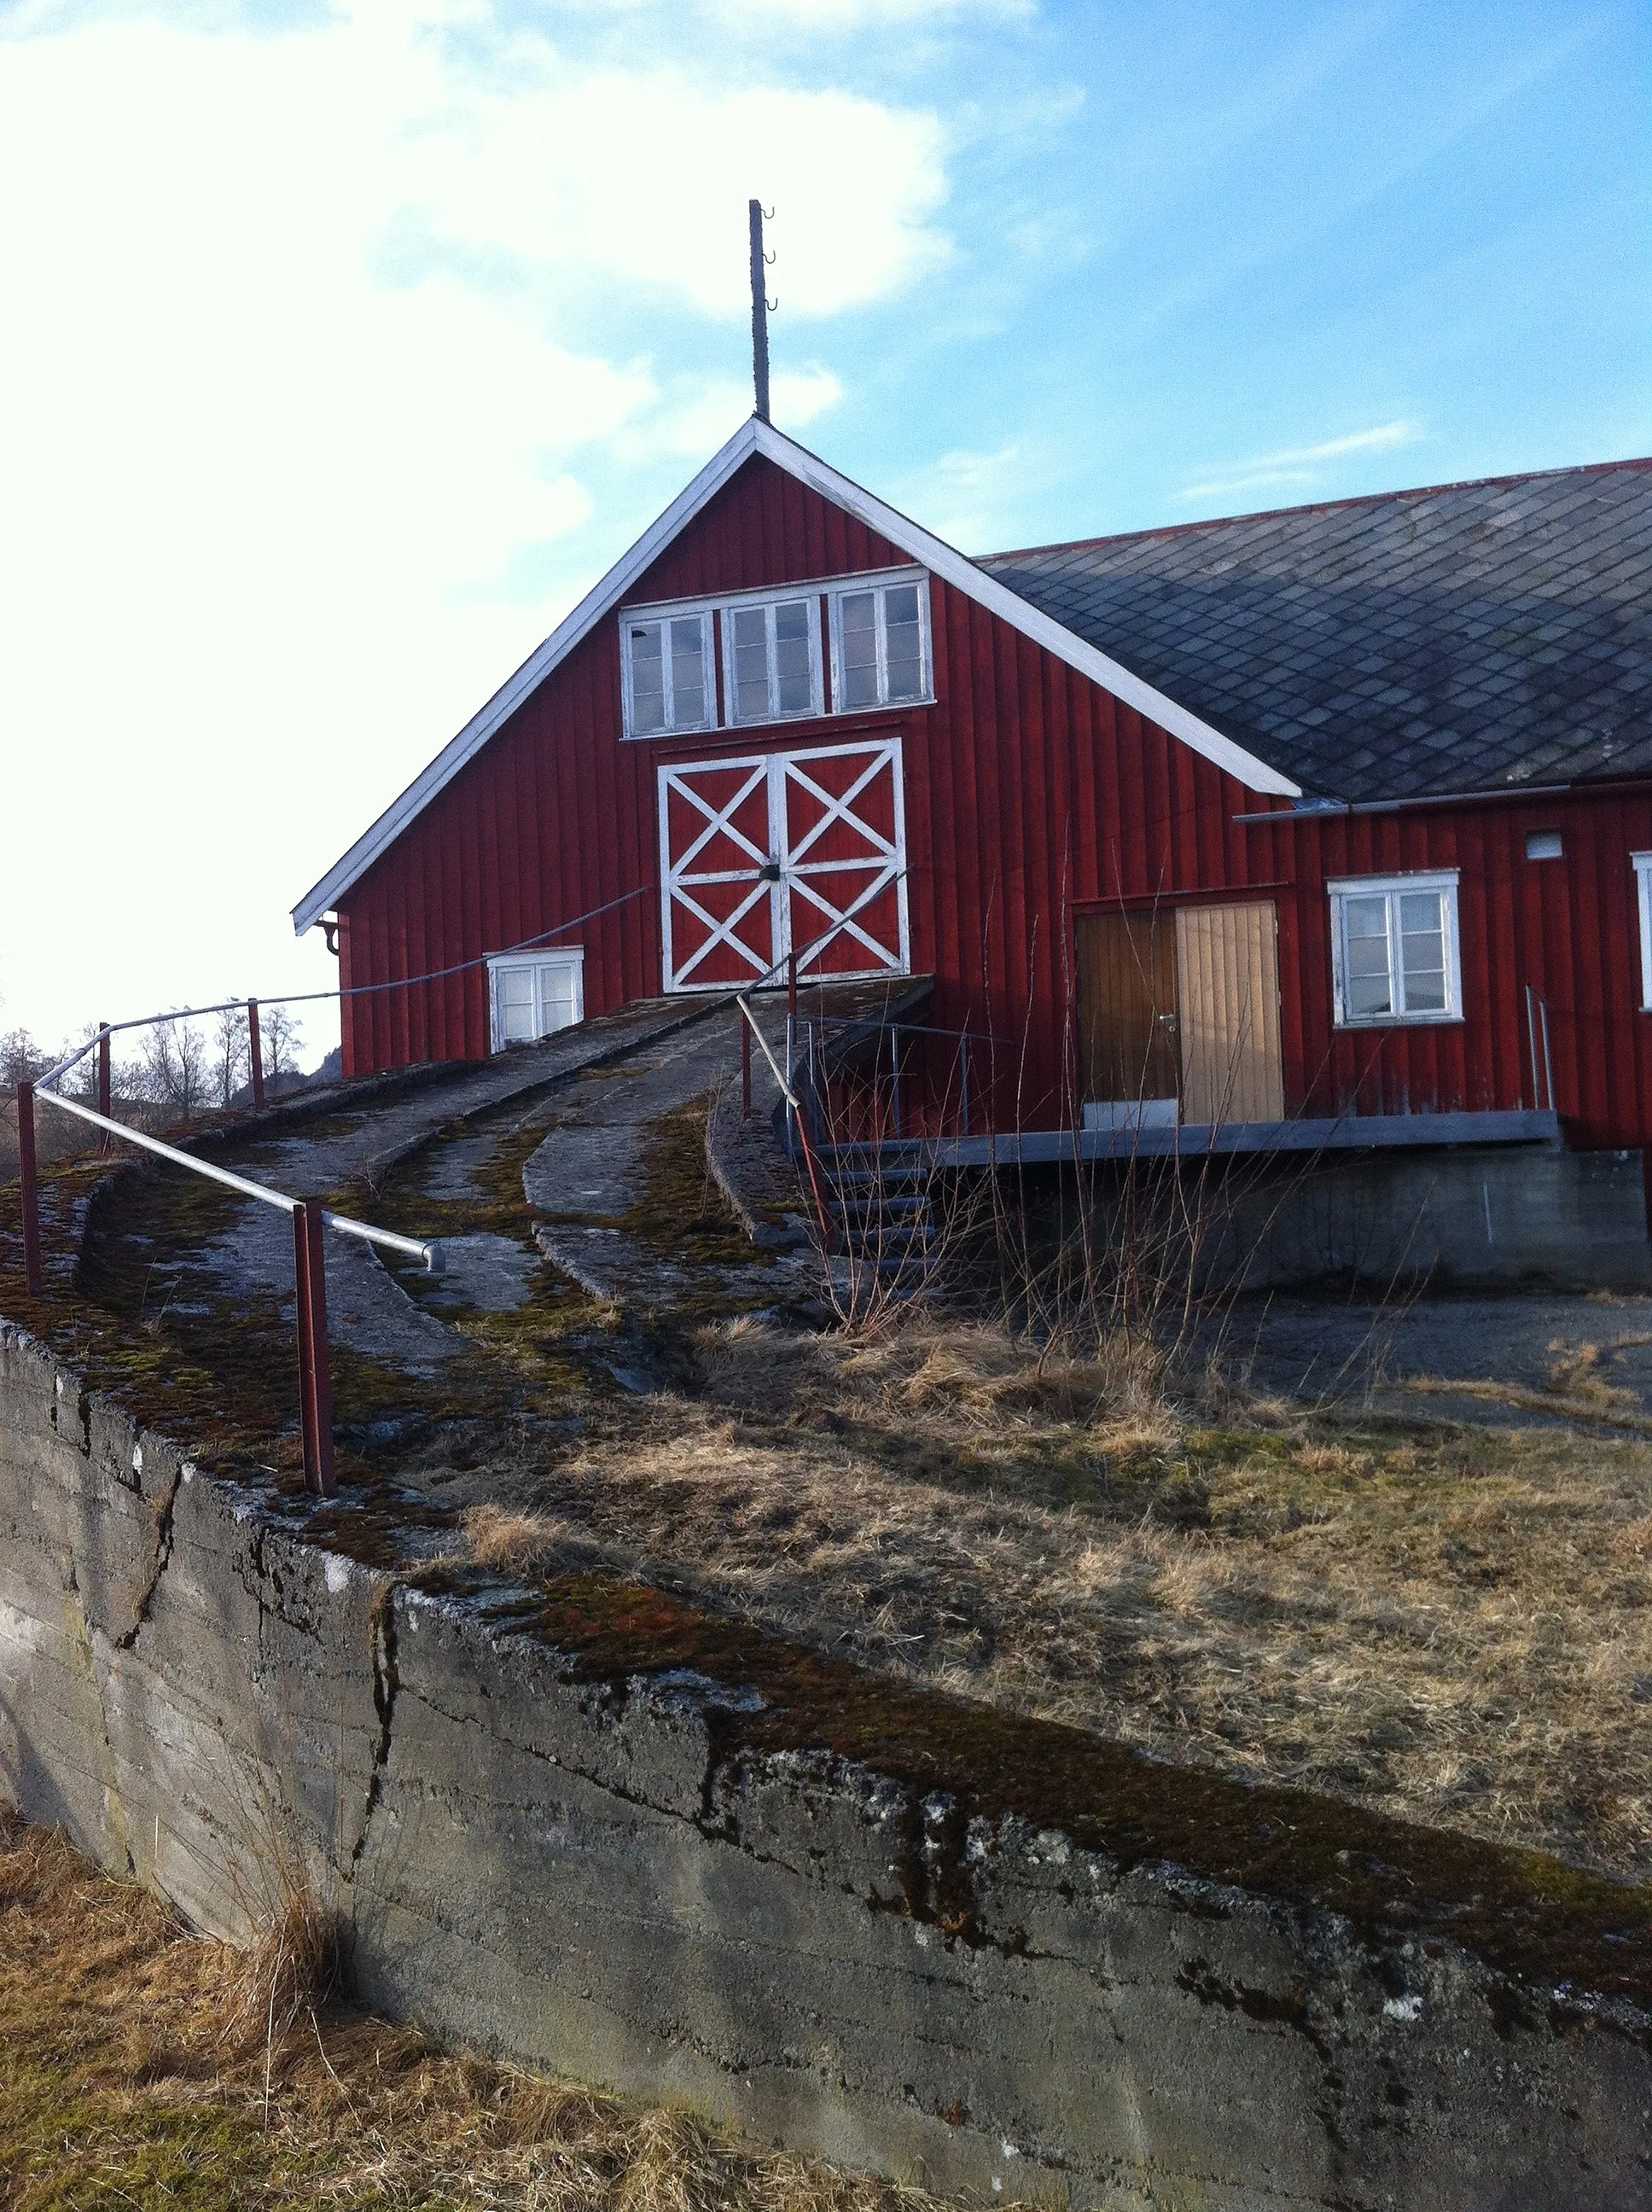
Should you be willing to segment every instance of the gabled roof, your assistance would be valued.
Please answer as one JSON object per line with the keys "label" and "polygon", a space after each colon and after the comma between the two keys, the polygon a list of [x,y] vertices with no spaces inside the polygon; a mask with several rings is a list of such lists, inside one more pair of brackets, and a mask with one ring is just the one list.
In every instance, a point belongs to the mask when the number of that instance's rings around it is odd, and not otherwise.
{"label": "gabled roof", "polygon": [[1639,459],[1396,493],[991,556],[981,567],[1100,650],[1127,649],[1133,666],[1319,797],[1352,802],[1518,788],[1652,771],[1652,460]]}
{"label": "gabled roof", "polygon": [[854,483],[794,441],[754,416],[749,419],[612,568],[293,910],[295,933],[302,934],[333,906],[593,628],[620,605],[641,576],[748,459],[760,454],[865,523],[902,551],[1228,772],[1252,791],[1290,797],[1299,795],[1297,784],[1163,691],[1136,676],[1092,641],[1074,632],[1020,592]]}

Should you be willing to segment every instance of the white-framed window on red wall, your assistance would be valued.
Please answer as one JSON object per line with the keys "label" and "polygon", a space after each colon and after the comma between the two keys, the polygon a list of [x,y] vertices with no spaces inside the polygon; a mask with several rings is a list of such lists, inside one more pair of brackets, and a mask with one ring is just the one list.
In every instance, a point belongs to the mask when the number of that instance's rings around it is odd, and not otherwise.
{"label": "white-framed window on red wall", "polygon": [[1637,853],[1631,855],[1637,884],[1641,963],[1641,1010],[1652,1012],[1652,853]]}
{"label": "white-framed window on red wall", "polygon": [[920,568],[907,568],[756,589],[701,600],[653,604],[620,614],[623,734],[629,739],[646,739],[721,727],[743,728],[934,702],[929,575]]}
{"label": "white-framed window on red wall", "polygon": [[1333,880],[1327,886],[1331,906],[1334,1020],[1338,1027],[1454,1022],[1462,1018],[1457,905],[1458,871],[1451,870]]}
{"label": "white-framed window on red wall", "polygon": [[927,581],[922,574],[905,572],[896,577],[846,580],[834,589],[830,598],[834,700],[839,713],[924,701],[933,696]]}
{"label": "white-framed window on red wall", "polygon": [[578,947],[501,955],[489,961],[493,1051],[499,1052],[512,1045],[531,1042],[583,1019],[583,950]]}
{"label": "white-framed window on red wall", "polygon": [[732,725],[744,725],[821,715],[824,711],[820,641],[820,596],[817,593],[736,601],[721,608],[725,719]]}
{"label": "white-framed window on red wall", "polygon": [[712,614],[707,607],[679,613],[625,618],[622,623],[623,698],[625,734],[630,738],[669,734],[713,727],[716,721]]}

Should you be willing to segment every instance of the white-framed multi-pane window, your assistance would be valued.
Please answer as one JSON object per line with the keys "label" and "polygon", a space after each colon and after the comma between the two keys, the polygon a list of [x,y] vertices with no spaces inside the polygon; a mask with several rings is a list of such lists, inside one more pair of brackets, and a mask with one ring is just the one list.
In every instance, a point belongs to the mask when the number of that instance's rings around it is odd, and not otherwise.
{"label": "white-framed multi-pane window", "polygon": [[628,736],[642,737],[714,727],[716,720],[712,613],[701,607],[678,613],[623,617],[622,623],[622,652],[625,729]]}
{"label": "white-framed multi-pane window", "polygon": [[1453,871],[1343,879],[1330,883],[1334,1017],[1338,1027],[1452,1021],[1462,1018],[1457,909],[1458,872]]}
{"label": "white-framed multi-pane window", "polygon": [[721,609],[724,696],[726,720],[732,725],[820,715],[823,711],[820,637],[820,597],[817,593],[730,603]]}
{"label": "white-framed multi-pane window", "polygon": [[866,583],[858,580],[835,587],[830,595],[834,701],[840,713],[928,699],[932,688],[928,614],[928,593],[922,575],[908,574]]}
{"label": "white-framed multi-pane window", "polygon": [[1652,1012],[1652,853],[1637,853],[1631,855],[1637,884],[1641,959],[1642,992],[1641,1005],[1643,1011]]}
{"label": "white-framed multi-pane window", "polygon": [[501,956],[489,962],[493,1050],[501,1051],[511,1045],[531,1042],[583,1019],[583,951],[561,948],[554,952],[529,952]]}
{"label": "white-framed multi-pane window", "polygon": [[643,738],[931,702],[933,690],[928,577],[915,568],[744,593],[712,600],[641,607],[620,616],[625,736]]}

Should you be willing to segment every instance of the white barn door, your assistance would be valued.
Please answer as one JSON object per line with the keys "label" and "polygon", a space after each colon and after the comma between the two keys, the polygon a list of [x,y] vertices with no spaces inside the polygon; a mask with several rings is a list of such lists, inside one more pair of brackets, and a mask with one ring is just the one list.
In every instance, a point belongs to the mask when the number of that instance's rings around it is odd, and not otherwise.
{"label": "white barn door", "polygon": [[799,976],[817,980],[906,974],[910,968],[901,743],[896,739],[665,766],[659,770],[665,988],[668,993],[736,988],[783,980],[789,953],[798,951]]}

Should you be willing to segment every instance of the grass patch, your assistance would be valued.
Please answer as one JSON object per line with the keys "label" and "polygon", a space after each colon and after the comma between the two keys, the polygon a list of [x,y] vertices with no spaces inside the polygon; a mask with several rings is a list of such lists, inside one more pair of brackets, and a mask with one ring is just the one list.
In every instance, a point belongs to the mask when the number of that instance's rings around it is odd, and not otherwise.
{"label": "grass patch", "polygon": [[602,1568],[915,1685],[1066,1723],[1238,1778],[1321,1790],[1385,1813],[1641,1877],[1652,1870],[1652,1446],[1637,1437],[1563,1429],[1485,1430],[1285,1407],[1151,1403],[1102,1363],[1044,1361],[1000,1332],[917,1320],[859,1342],[735,1321],[703,1333],[700,1398],[654,1397],[549,1465],[502,1455],[466,1525],[475,1557],[550,1578]]}
{"label": "grass patch", "polygon": [[762,2154],[725,2139],[683,2111],[627,2101],[441,2048],[338,2002],[297,2002],[286,2018],[246,1999],[259,1990],[246,1954],[194,1937],[146,1892],[104,1878],[57,1833],[26,1827],[0,1807],[0,2205],[8,2212],[115,2212],[152,2203],[218,2212],[249,2206],[386,2205],[576,2212],[918,2212],[934,2201],[914,2191],[848,2178],[815,2160]]}

